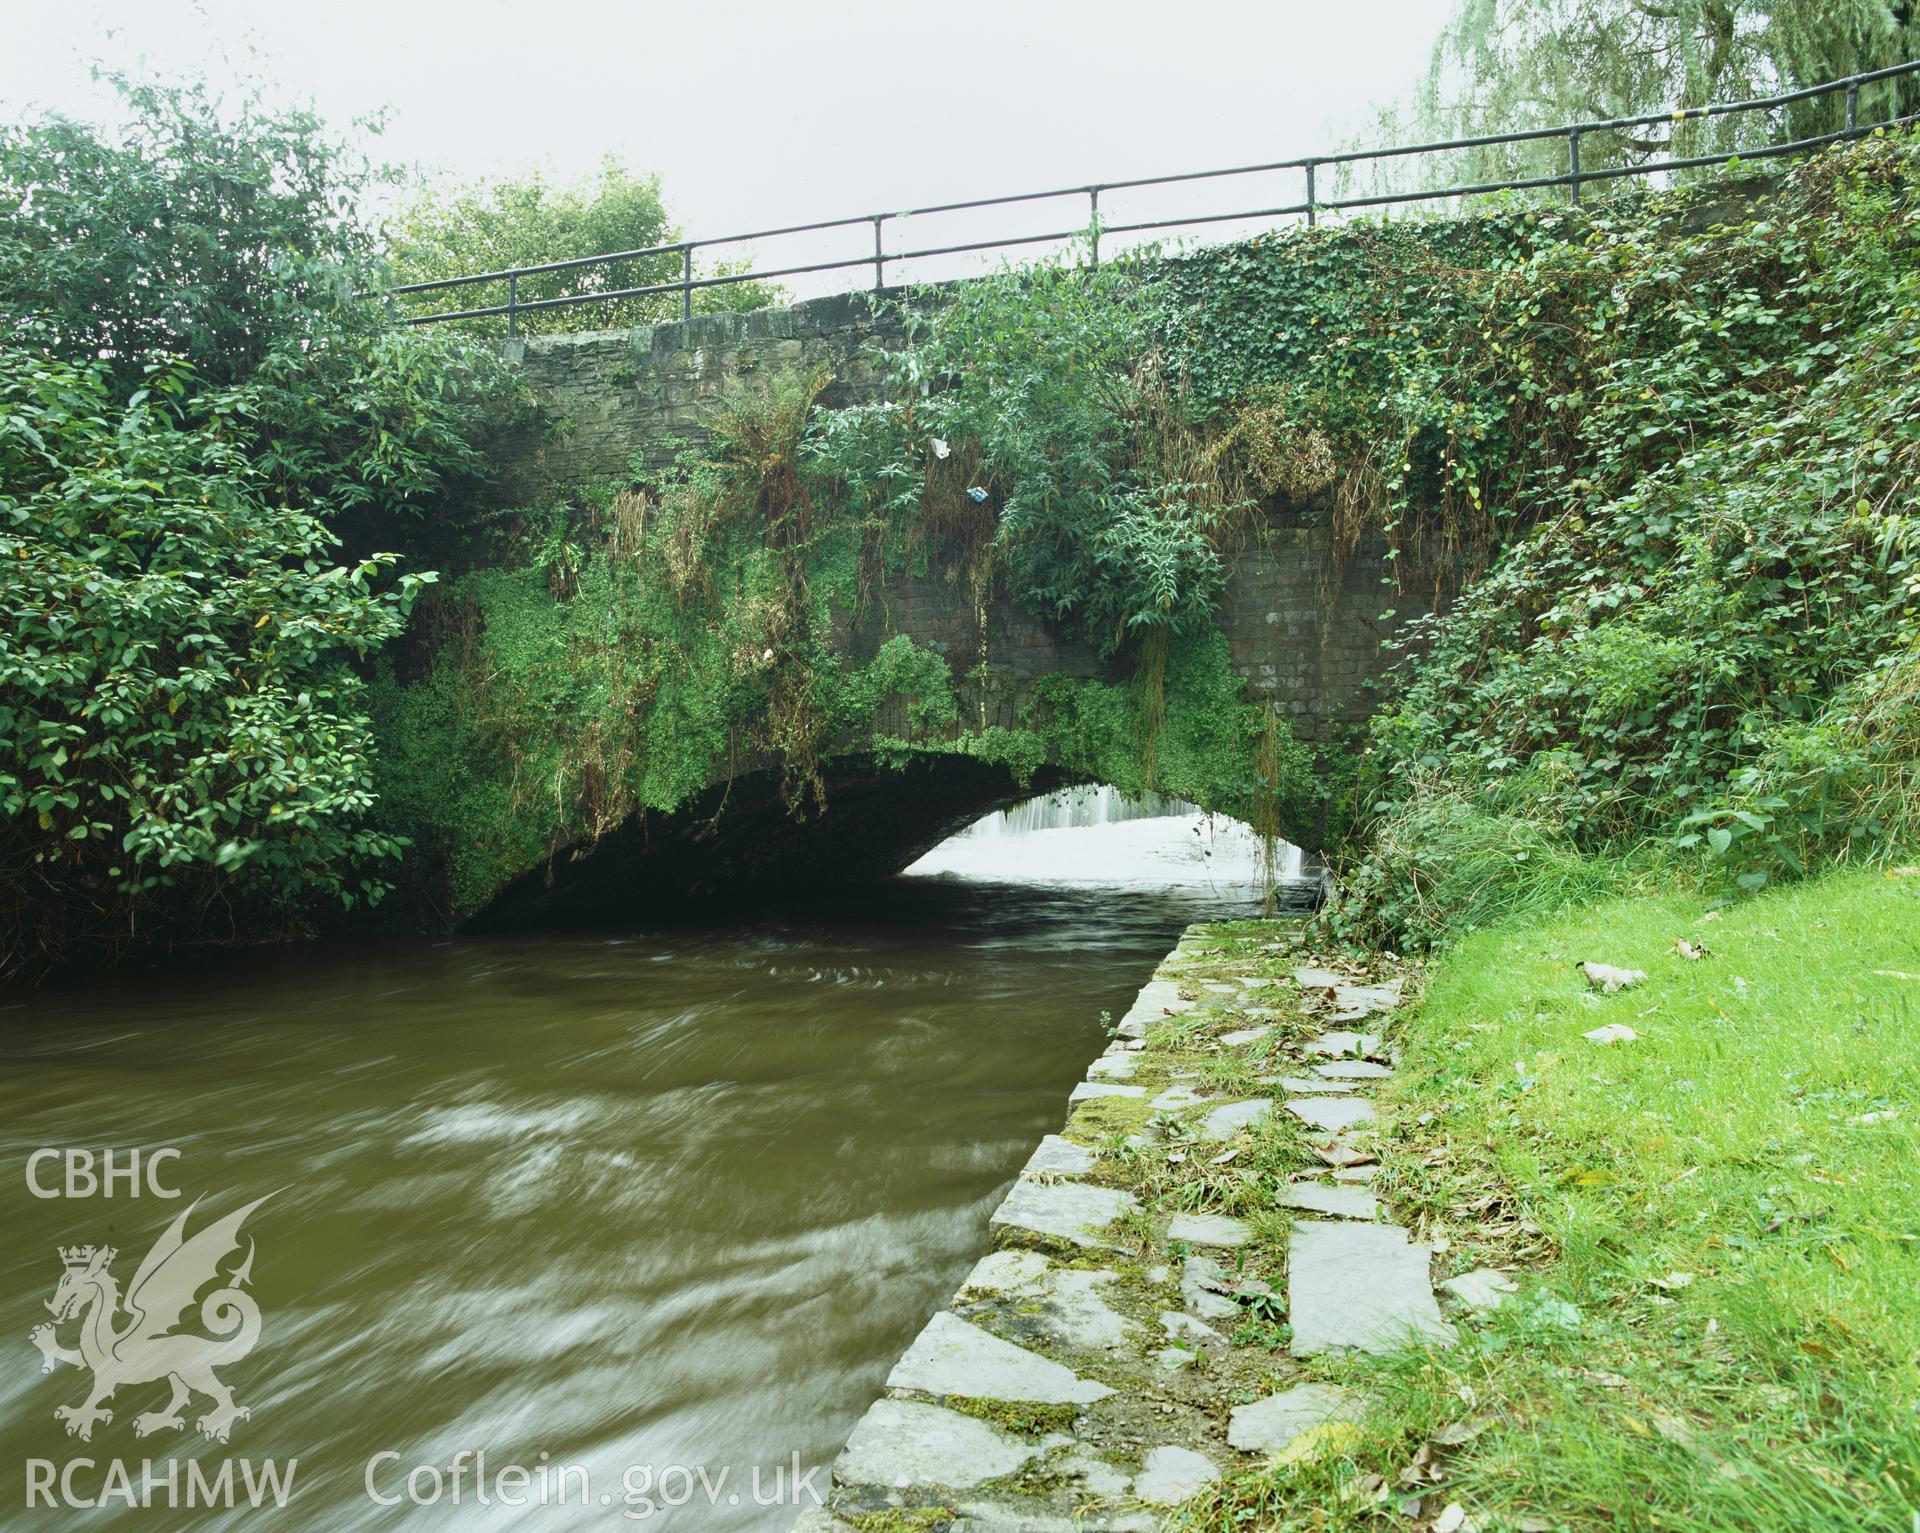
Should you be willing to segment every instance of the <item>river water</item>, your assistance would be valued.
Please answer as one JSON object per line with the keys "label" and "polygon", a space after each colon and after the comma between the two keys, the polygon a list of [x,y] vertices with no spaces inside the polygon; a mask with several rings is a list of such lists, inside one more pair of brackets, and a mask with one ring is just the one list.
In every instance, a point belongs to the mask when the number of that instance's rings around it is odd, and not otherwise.
{"label": "river water", "polygon": [[[866,895],[729,929],[427,941],[230,954],[13,999],[0,1018],[0,1504],[5,1527],[546,1528],[784,1529],[809,1498],[792,1476],[829,1463],[901,1351],[985,1247],[985,1220],[1036,1141],[1062,1120],[1065,1095],[1183,924],[1247,910],[1246,888],[1211,871],[1176,887],[1003,884],[954,876],[901,878]],[[88,1376],[62,1363],[47,1377],[29,1336],[62,1274],[60,1246],[111,1244],[123,1294],[154,1241],[194,1198],[189,1234],[266,1194],[220,1270],[244,1260],[263,1321],[257,1348],[218,1371],[250,1413],[222,1446],[194,1430],[207,1399],[186,1406],[184,1430],[135,1436],[134,1417],[165,1408],[165,1381],[123,1384],[88,1443],[66,1435],[53,1410],[84,1401]],[[35,1150],[178,1149],[155,1177],[184,1196],[37,1197],[26,1173]],[[244,1503],[242,1461],[298,1462],[284,1509],[188,1510],[191,1459],[216,1490],[225,1463]],[[491,1506],[478,1506],[470,1467],[455,1505],[449,1467],[461,1450],[484,1450]],[[61,1474],[53,1494],[108,1503],[88,1513],[26,1504],[29,1489]],[[125,1508],[112,1465],[124,1465],[135,1500],[150,1458],[152,1507]],[[409,1473],[438,1465],[439,1501],[409,1500]],[[42,1157],[37,1182],[59,1191],[65,1162]]]}

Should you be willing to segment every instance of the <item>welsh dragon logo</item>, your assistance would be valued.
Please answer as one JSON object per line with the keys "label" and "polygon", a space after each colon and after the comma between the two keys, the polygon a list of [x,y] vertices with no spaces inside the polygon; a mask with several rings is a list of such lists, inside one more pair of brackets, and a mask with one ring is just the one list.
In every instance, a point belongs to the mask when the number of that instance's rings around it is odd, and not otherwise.
{"label": "welsh dragon logo", "polygon": [[[184,1426],[182,1411],[196,1392],[212,1400],[212,1409],[197,1418],[196,1427],[207,1439],[226,1442],[233,1422],[250,1416],[213,1370],[244,1358],[258,1341],[262,1316],[254,1298],[245,1291],[255,1254],[249,1237],[245,1258],[225,1274],[220,1267],[240,1247],[239,1226],[268,1198],[262,1197],[187,1237],[185,1231],[193,1204],[158,1239],[136,1271],[123,1300],[110,1268],[117,1251],[109,1247],[60,1248],[63,1273],[47,1307],[54,1321],[35,1326],[29,1338],[42,1354],[42,1372],[52,1372],[57,1361],[92,1371],[93,1381],[85,1404],[55,1409],[68,1434],[90,1441],[95,1423],[111,1422],[114,1413],[102,1405],[121,1387],[168,1380],[173,1394],[163,1409],[141,1413],[132,1420],[136,1437]],[[198,1306],[204,1336],[177,1329],[201,1290],[218,1283]],[[60,1346],[56,1329],[78,1317],[78,1348]]]}

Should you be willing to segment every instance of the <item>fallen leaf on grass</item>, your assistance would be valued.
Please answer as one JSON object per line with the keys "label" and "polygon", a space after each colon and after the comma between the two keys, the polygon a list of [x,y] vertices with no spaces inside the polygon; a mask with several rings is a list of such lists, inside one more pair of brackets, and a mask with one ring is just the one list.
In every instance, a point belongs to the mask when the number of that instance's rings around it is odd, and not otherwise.
{"label": "fallen leaf on grass", "polygon": [[1708,949],[1702,944],[1696,944],[1683,937],[1675,937],[1672,949],[1685,960],[1696,962],[1708,956]]}
{"label": "fallen leaf on grass", "polygon": [[1730,1463],[1701,1441],[1696,1431],[1688,1422],[1669,1415],[1656,1415],[1651,1418],[1652,1428],[1663,1438],[1700,1457],[1721,1479],[1738,1480],[1745,1477],[1745,1471]]}
{"label": "fallen leaf on grass", "polygon": [[1612,994],[1638,984],[1646,979],[1645,971],[1626,969],[1604,963],[1585,961],[1580,966],[1590,985],[1598,987],[1606,994]]}
{"label": "fallen leaf on grass", "polygon": [[1397,1478],[1399,1484],[1410,1489],[1418,1489],[1430,1483],[1441,1483],[1446,1476],[1437,1461],[1433,1443],[1427,1442],[1422,1444],[1411,1461],[1401,1470]]}
{"label": "fallen leaf on grass", "polygon": [[1582,1035],[1586,1040],[1602,1046],[1637,1041],[1639,1036],[1635,1030],[1625,1024],[1613,1023],[1588,1031]]}
{"label": "fallen leaf on grass", "polygon": [[1471,1533],[1472,1525],[1463,1507],[1458,1503],[1449,1503],[1442,1511],[1433,1523],[1433,1533]]}
{"label": "fallen leaf on grass", "polygon": [[1332,1141],[1324,1146],[1311,1146],[1312,1153],[1324,1163],[1337,1169],[1375,1163],[1377,1158],[1373,1153],[1338,1141]]}
{"label": "fallen leaf on grass", "polygon": [[1295,1436],[1273,1461],[1277,1467],[1307,1462],[1342,1452],[1362,1434],[1355,1424],[1340,1422],[1328,1422],[1308,1428]]}
{"label": "fallen leaf on grass", "polygon": [[1650,1280],[1653,1286],[1670,1291],[1682,1289],[1692,1284],[1694,1280],[1694,1274],[1671,1270],[1665,1277],[1657,1277]]}

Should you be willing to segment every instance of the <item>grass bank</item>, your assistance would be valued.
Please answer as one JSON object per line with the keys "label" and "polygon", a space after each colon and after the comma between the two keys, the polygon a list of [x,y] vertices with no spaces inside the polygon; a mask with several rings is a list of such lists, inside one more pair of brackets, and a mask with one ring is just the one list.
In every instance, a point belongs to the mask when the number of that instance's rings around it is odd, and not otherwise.
{"label": "grass bank", "polygon": [[[1442,1265],[1511,1267],[1519,1288],[1448,1352],[1407,1355],[1366,1380],[1380,1404],[1363,1439],[1343,1461],[1259,1473],[1238,1502],[1281,1511],[1273,1526],[1370,1526],[1394,1497],[1441,1487],[1479,1529],[1912,1529],[1920,1490],[1920,872],[1831,874],[1721,911],[1687,894],[1602,901],[1540,921],[1479,931],[1433,965],[1422,1009],[1396,1031],[1403,1058],[1389,1100],[1396,1144],[1381,1185],[1402,1219],[1445,1247]],[[1576,966],[1588,959],[1646,971],[1645,981],[1611,997],[1590,991]],[[1633,1029],[1634,1041],[1600,1046],[1582,1035],[1609,1022]]]}

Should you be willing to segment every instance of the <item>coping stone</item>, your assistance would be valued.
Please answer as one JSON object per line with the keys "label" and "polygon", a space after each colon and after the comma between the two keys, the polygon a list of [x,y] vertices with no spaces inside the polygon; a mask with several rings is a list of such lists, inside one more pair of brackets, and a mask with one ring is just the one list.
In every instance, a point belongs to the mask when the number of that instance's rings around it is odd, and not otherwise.
{"label": "coping stone", "polygon": [[1090,1080],[1084,1080],[1074,1086],[1069,1095],[1069,1103],[1076,1103],[1087,1100],[1110,1097],[1142,1098],[1147,1094],[1146,1087],[1107,1083]]}
{"label": "coping stone", "polygon": [[1198,1003],[1181,998],[1177,981],[1157,979],[1148,981],[1114,1031],[1123,1038],[1145,1038],[1149,1024],[1161,1020],[1168,1014],[1177,1015],[1191,1009]]}
{"label": "coping stone", "polygon": [[1071,1369],[999,1337],[945,1310],[936,1313],[887,1377],[887,1387],[941,1395],[954,1395],[1036,1403],[1089,1403],[1114,1393],[1108,1386],[1077,1376]]}
{"label": "coping stone", "polygon": [[1070,1182],[1044,1183],[1023,1179],[1016,1181],[1007,1198],[990,1217],[990,1227],[1022,1230],[1071,1242],[1082,1247],[1113,1247],[1093,1232],[1138,1207],[1136,1199],[1125,1191]]}
{"label": "coping stone", "polygon": [[882,1398],[876,1401],[856,1425],[834,1466],[833,1477],[838,1483],[903,1489],[917,1484],[963,1489],[1011,1474],[1041,1454],[1040,1443],[1016,1439],[981,1420],[928,1403]]}
{"label": "coping stone", "polygon": [[1045,1135],[1022,1170],[1022,1176],[1071,1176],[1084,1174],[1092,1169],[1096,1160],[1095,1152],[1057,1134]]}

